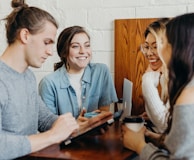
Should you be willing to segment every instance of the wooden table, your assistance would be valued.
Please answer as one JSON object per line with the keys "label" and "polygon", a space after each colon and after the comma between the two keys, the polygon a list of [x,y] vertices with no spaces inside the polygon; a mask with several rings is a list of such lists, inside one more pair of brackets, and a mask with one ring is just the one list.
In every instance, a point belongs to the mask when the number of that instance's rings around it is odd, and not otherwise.
{"label": "wooden table", "polygon": [[33,160],[34,159],[38,160],[41,159],[62,159],[83,160],[123,160],[132,159],[133,156],[134,158],[135,153],[123,147],[121,139],[121,131],[120,126],[121,124],[117,121],[115,121],[108,129],[105,134],[91,134],[84,137],[83,137],[77,141],[70,144],[61,149],[59,144],[54,145],[25,157],[23,159]]}

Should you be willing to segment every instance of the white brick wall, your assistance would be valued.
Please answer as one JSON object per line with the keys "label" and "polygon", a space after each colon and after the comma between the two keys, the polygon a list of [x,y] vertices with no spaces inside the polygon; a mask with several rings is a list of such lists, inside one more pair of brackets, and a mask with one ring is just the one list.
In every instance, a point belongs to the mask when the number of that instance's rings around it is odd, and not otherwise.
{"label": "white brick wall", "polygon": [[[91,38],[93,53],[93,62],[101,62],[107,64],[109,67],[113,76],[114,76],[114,19],[138,18],[142,18],[163,17],[167,16],[171,17],[188,12],[194,12],[194,0],[128,0],[26,0],[27,4],[31,6],[37,6],[48,11],[56,18],[60,26],[57,34],[65,27],[73,25],[79,25],[83,26],[87,29],[90,34]],[[33,69],[37,78],[37,83],[45,75],[53,71],[53,64],[58,61],[58,57],[55,48],[55,54],[46,61],[40,69]],[[4,17],[10,13],[12,9],[10,5],[11,0],[0,0],[0,19],[4,18]],[[2,20],[0,23],[0,56],[7,45],[6,43],[5,34],[4,23]]]}

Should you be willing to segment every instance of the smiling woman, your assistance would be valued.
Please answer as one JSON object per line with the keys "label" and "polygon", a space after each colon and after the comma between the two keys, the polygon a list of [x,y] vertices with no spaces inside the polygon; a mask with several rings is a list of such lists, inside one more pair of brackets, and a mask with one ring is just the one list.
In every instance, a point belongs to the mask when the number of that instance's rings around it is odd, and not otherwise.
{"label": "smiling woman", "polygon": [[165,76],[164,67],[162,62],[159,56],[157,48],[157,36],[156,36],[159,32],[165,28],[166,27],[162,27],[170,20],[167,18],[163,18],[155,21],[149,25],[146,29],[144,33],[145,38],[145,42],[143,45],[142,50],[149,63],[146,71],[142,77],[142,89],[143,97],[145,101],[145,107],[146,113],[148,117],[154,125],[154,129],[156,132],[163,133],[167,126],[167,121],[166,114],[168,113],[169,105],[168,101],[167,100],[167,77]]}
{"label": "smiling woman", "polygon": [[190,160],[194,160],[194,154],[193,150],[194,146],[192,139],[194,139],[194,134],[192,126],[194,119],[193,112],[194,114],[194,101],[193,97],[194,93],[194,60],[194,39],[193,41],[194,34],[194,13],[187,13],[173,18],[167,23],[162,34],[156,39],[163,39],[162,49],[161,56],[168,68],[169,83],[168,86],[170,109],[169,108],[168,123],[167,128],[162,136],[163,140],[158,147],[150,143],[146,143],[144,135],[145,133],[145,128],[141,129],[138,133],[134,132],[123,125],[122,129],[124,146],[134,151],[140,155],[138,159],[143,160],[173,160],[171,159],[181,160],[185,159]]}
{"label": "smiling woman", "polygon": [[162,66],[162,62],[159,57],[157,52],[157,48],[156,39],[153,34],[150,33],[146,35],[145,38],[145,43],[141,45],[141,49],[143,54],[144,54],[147,59],[152,70],[154,70],[154,71],[158,69]]}
{"label": "smiling woman", "polygon": [[71,112],[77,119],[80,114],[80,117],[86,118],[83,116],[85,112],[91,112],[98,109],[103,110],[108,110],[111,103],[117,102],[117,97],[115,89],[112,78],[110,72],[108,68],[105,64],[95,63],[90,63],[92,56],[92,50],[90,44],[90,38],[88,34],[83,27],[77,26],[73,26],[64,29],[59,36],[57,44],[57,51],[61,61],[55,64],[55,72],[48,75],[42,79],[39,85],[39,91],[42,98],[52,112],[59,115],[67,112]]}

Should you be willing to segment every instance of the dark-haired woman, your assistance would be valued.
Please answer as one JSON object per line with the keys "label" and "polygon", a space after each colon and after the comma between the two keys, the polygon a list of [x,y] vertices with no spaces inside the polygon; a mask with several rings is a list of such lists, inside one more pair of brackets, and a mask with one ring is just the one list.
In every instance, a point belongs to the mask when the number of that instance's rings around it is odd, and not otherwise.
{"label": "dark-haired woman", "polygon": [[79,115],[83,115],[83,110],[89,112],[96,110],[108,110],[111,103],[117,102],[117,97],[115,89],[110,72],[108,68],[105,64],[97,63],[91,63],[92,51],[90,41],[90,37],[83,27],[77,26],[72,26],[67,28],[66,28],[60,33],[57,44],[57,51],[61,61],[55,65],[55,72],[48,75],[42,79],[39,85],[39,91],[41,96],[43,100],[51,110],[54,113],[59,115],[67,112],[71,112],[77,119]]}
{"label": "dark-haired woman", "polygon": [[163,160],[167,159],[186,160],[194,160],[194,151],[193,153],[194,143],[193,141],[194,137],[193,127],[194,117],[194,97],[193,99],[194,91],[194,36],[194,13],[188,13],[176,17],[170,20],[166,26],[166,32],[162,33],[160,38],[161,46],[160,50],[162,59],[168,67],[169,73],[169,82],[168,86],[170,106],[168,121],[168,126],[162,137],[164,137],[164,142],[159,149],[151,143],[146,144],[144,138],[144,134],[145,128],[136,133],[135,133],[123,126],[123,140],[124,146],[132,150],[136,151],[140,155],[140,159],[145,160]]}

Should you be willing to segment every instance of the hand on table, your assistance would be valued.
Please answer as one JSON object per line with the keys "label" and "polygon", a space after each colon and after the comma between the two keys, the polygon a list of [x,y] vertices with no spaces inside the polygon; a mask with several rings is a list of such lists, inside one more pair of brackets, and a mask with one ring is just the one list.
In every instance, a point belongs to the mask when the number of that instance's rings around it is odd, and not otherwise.
{"label": "hand on table", "polygon": [[146,129],[145,132],[145,136],[146,136],[153,139],[158,140],[159,140],[159,139],[161,136],[161,134],[157,133],[155,133],[151,131],[148,129]]}
{"label": "hand on table", "polygon": [[[110,118],[112,117],[112,113],[108,111],[104,111],[96,110],[92,112],[99,112],[99,114],[91,118],[84,117],[84,114],[87,112],[84,110],[82,110],[77,120],[78,123],[80,127],[80,130],[85,129],[101,121],[102,119],[110,117]],[[101,133],[104,133],[107,128],[103,128],[105,129],[101,129]]]}
{"label": "hand on table", "polygon": [[54,123],[50,131],[54,142],[58,143],[67,138],[74,132],[79,129],[79,126],[75,119],[72,115],[71,113],[65,113],[67,114],[60,115],[56,121]]}
{"label": "hand on table", "polygon": [[143,112],[143,113],[138,116],[140,116],[146,121],[150,120],[149,119],[149,118],[146,112]]}

